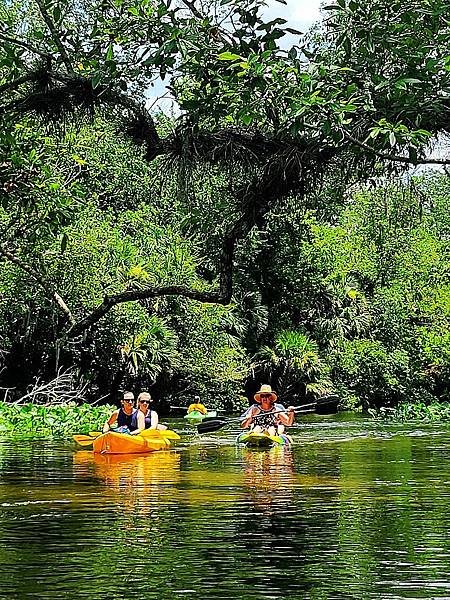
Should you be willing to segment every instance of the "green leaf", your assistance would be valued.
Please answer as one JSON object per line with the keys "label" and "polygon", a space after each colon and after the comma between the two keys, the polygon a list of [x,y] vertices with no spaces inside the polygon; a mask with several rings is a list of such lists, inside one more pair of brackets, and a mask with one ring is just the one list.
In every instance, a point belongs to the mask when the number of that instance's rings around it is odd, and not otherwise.
{"label": "green leaf", "polygon": [[92,88],[95,89],[97,88],[100,83],[102,75],[100,72],[96,72],[92,79]]}
{"label": "green leaf", "polygon": [[218,59],[223,61],[227,61],[244,60],[243,57],[242,57],[238,55],[227,51],[222,53],[218,55]]}

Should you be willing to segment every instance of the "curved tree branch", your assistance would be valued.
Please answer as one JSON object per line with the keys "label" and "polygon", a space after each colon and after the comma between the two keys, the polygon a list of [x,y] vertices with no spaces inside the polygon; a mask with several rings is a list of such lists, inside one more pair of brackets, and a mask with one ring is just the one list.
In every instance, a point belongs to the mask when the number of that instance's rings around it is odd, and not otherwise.
{"label": "curved tree branch", "polygon": [[47,60],[53,57],[48,53],[44,52],[40,49],[36,48],[27,42],[23,40],[12,37],[4,34],[5,33],[0,32],[0,38],[9,43],[26,49],[32,53],[37,55]]}
{"label": "curved tree branch", "polygon": [[0,94],[7,92],[13,91],[25,83],[32,82],[36,80],[36,73],[33,72],[1,85],[0,86]]}
{"label": "curved tree branch", "polygon": [[243,198],[241,215],[225,235],[219,260],[219,283],[217,291],[202,291],[182,286],[159,286],[142,289],[130,289],[114,295],[104,297],[103,301],[88,315],[73,325],[65,334],[68,338],[77,337],[107,314],[113,307],[121,303],[164,296],[178,296],[206,303],[228,304],[231,300],[233,289],[234,256],[238,243],[245,238],[254,226],[258,224],[281,197],[294,193],[302,195],[306,192],[309,178],[314,170],[313,165],[320,162],[322,172],[325,166],[333,157],[334,150],[323,151],[309,147],[288,146],[267,161],[262,173],[254,181],[237,191],[237,197]]}
{"label": "curved tree branch", "polygon": [[35,0],[43,19],[47,26],[51,34],[53,40],[60,54],[62,60],[69,74],[73,74],[74,73],[72,65],[66,50],[60,38],[56,27],[47,11],[45,4],[42,0]]}

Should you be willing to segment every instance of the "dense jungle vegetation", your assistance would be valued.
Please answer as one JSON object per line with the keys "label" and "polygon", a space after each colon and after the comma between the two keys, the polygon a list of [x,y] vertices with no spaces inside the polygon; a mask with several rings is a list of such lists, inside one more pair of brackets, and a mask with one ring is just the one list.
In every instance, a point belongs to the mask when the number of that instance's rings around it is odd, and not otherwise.
{"label": "dense jungle vegetation", "polygon": [[[71,1],[67,0],[0,1],[0,385],[8,399],[18,398],[37,385],[70,371],[70,386],[86,398],[115,400],[120,389],[150,388],[161,401],[187,404],[196,393],[211,406],[236,407],[263,382],[271,382],[286,402],[337,393],[341,407],[363,410],[396,407],[407,401],[426,406],[448,400],[450,381],[450,178],[445,170],[447,158],[430,150],[437,138],[444,146],[450,123],[450,3],[444,0],[338,1],[326,7],[324,23],[301,36],[280,19],[263,21],[261,0],[186,1],[154,0]],[[181,111],[168,116],[148,109],[145,100],[152,84],[165,80]],[[412,172],[413,167],[428,163],[442,166]]]}

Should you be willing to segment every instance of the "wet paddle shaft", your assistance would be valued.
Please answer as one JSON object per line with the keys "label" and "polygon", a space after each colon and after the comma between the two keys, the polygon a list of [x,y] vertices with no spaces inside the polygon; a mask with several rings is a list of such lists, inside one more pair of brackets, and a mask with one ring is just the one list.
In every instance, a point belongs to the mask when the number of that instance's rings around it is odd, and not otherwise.
{"label": "wet paddle shaft", "polygon": [[[240,417],[236,418],[225,419],[221,418],[204,419],[197,427],[198,434],[217,431],[227,424],[234,422],[241,422],[244,420]],[[293,407],[294,412],[298,413],[307,412],[314,412],[316,407],[329,402],[331,397],[327,397],[326,402],[314,402],[301,406]],[[267,415],[275,414],[284,412],[288,412],[286,408],[285,410],[278,410],[265,413]],[[310,409],[309,407],[314,407]]]}

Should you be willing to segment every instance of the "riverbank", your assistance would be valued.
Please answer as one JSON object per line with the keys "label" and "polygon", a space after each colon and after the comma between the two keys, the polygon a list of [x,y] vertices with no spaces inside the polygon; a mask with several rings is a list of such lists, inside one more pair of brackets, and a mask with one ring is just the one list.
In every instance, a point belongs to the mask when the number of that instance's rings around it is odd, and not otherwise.
{"label": "riverbank", "polygon": [[107,417],[111,414],[115,407],[107,405],[101,406],[92,406],[88,404],[78,405],[74,402],[55,405],[17,404],[0,402],[0,436],[41,437],[52,437],[63,438],[75,433],[87,433],[91,430],[96,430],[102,426]]}
{"label": "riverbank", "polygon": [[[116,407],[111,405],[93,406],[85,403],[79,405],[74,402],[55,405],[17,404],[0,402],[0,437],[46,437],[63,438],[76,433],[87,433],[91,431],[100,429],[105,421]],[[425,422],[450,422],[450,402],[440,403],[436,402],[427,405],[423,403],[404,403],[394,409],[382,408],[377,412],[371,411],[371,417],[392,422],[420,421]],[[347,415],[354,414],[356,418],[362,417],[361,413],[346,411]]]}

